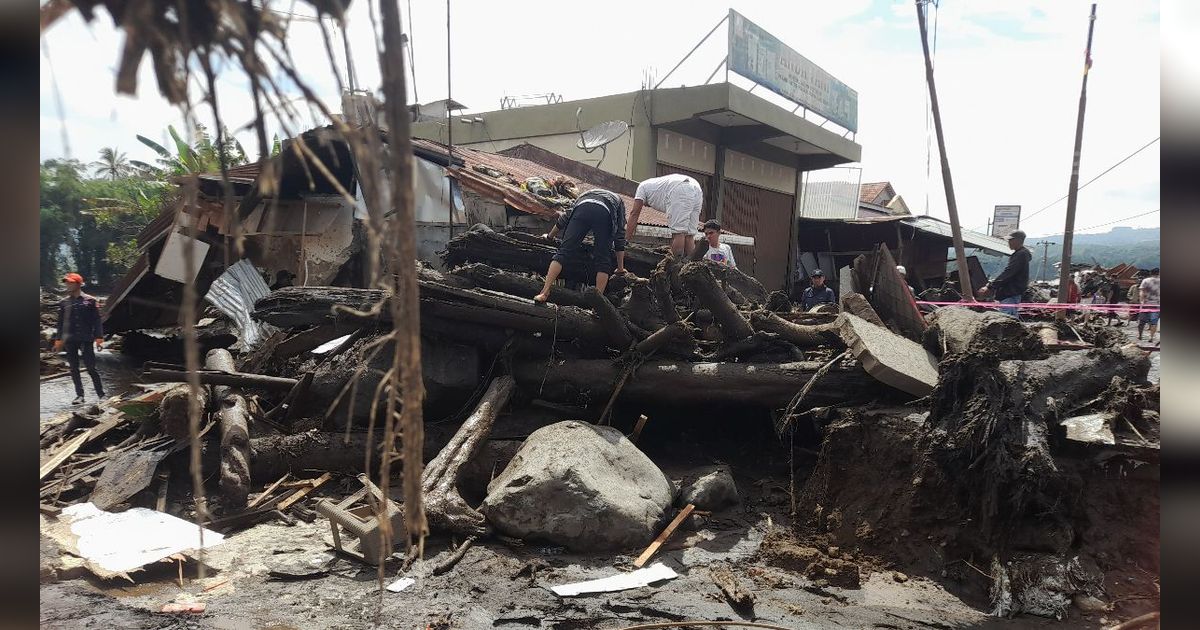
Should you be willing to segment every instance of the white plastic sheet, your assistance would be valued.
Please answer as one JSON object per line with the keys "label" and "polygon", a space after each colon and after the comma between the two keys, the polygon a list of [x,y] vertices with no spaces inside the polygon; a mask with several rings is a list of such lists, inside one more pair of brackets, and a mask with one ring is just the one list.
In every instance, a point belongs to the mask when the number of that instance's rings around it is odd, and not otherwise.
{"label": "white plastic sheet", "polygon": [[650,583],[677,578],[677,573],[659,561],[650,566],[628,573],[623,573],[595,580],[551,587],[552,591],[557,595],[564,597],[576,596],[582,594],[619,591],[648,586]]}
{"label": "white plastic sheet", "polygon": [[76,547],[80,556],[101,569],[115,573],[124,573],[183,551],[211,548],[223,542],[224,535],[207,529],[203,529],[203,546],[200,541],[200,530],[196,525],[168,514],[144,508],[135,508],[119,513],[105,512],[89,502],[62,509],[61,518],[68,524],[71,533],[78,537]]}

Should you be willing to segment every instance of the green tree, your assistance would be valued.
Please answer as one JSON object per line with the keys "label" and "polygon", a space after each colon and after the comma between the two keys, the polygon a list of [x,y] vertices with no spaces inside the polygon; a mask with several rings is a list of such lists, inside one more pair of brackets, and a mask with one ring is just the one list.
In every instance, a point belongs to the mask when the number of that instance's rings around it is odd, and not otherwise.
{"label": "green tree", "polygon": [[132,171],[131,165],[125,154],[120,152],[115,147],[106,147],[99,150],[100,159],[92,163],[91,165],[98,176],[113,180],[128,176]]}
{"label": "green tree", "polygon": [[191,143],[182,138],[172,125],[168,127],[168,134],[174,142],[174,153],[162,145],[142,135],[136,136],[138,140],[158,154],[159,169],[165,174],[176,176],[220,171],[222,156],[227,167],[246,163],[247,159],[241,144],[226,130],[223,143],[217,144],[202,124],[196,126]]}
{"label": "green tree", "polygon": [[40,203],[39,211],[40,217],[39,274],[41,285],[55,286],[68,261],[63,250],[74,243],[73,231],[83,205],[82,196],[84,165],[76,160],[48,160],[41,165],[39,181]]}

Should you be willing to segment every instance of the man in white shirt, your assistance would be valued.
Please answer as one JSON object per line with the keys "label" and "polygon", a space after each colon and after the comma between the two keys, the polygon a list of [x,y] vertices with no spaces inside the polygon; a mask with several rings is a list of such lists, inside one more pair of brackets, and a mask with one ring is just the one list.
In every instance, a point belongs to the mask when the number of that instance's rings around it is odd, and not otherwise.
{"label": "man in white shirt", "polygon": [[702,257],[732,268],[737,267],[731,247],[726,243],[721,243],[719,239],[722,229],[721,224],[715,220],[709,220],[703,225],[705,235],[707,242],[707,251]]}
{"label": "man in white shirt", "polygon": [[643,206],[649,206],[664,212],[667,216],[668,226],[672,233],[671,250],[677,256],[690,256],[696,244],[692,236],[699,224],[699,219],[703,202],[703,193],[699,184],[694,178],[680,174],[669,174],[664,176],[647,179],[638,185],[634,198],[634,202],[626,226],[626,241],[632,240]]}
{"label": "man in white shirt", "polygon": [[[1157,267],[1151,270],[1151,275],[1142,280],[1139,287],[1140,304],[1160,306],[1160,271]],[[1149,341],[1154,344],[1160,318],[1160,311],[1149,312],[1144,311],[1139,314],[1138,325],[1138,341],[1142,340],[1143,333],[1146,326],[1149,325]]]}

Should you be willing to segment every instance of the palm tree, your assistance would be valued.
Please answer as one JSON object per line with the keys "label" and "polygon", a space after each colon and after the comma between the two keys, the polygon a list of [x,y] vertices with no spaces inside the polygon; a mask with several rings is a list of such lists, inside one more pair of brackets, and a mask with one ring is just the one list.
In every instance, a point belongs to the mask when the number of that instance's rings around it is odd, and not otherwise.
{"label": "palm tree", "polygon": [[92,163],[93,171],[99,176],[106,177],[111,180],[115,180],[128,175],[131,171],[131,166],[124,153],[119,152],[115,147],[106,147],[99,150],[100,159]]}

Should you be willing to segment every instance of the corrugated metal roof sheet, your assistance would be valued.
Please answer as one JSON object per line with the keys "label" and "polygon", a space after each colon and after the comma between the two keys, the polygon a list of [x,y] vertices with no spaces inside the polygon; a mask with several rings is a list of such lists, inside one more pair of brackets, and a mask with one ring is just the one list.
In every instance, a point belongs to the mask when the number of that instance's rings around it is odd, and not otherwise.
{"label": "corrugated metal roof sheet", "polygon": [[[1008,247],[1007,240],[966,229],[961,230],[964,245],[975,247],[1003,255],[1010,255],[1011,251]],[[947,222],[927,216],[909,216],[901,219],[904,223],[924,232],[937,234],[952,239],[951,225]]]}
{"label": "corrugated metal roof sheet", "polygon": [[[549,167],[524,159],[481,151],[467,147],[454,147],[454,157],[464,160],[464,166],[451,169],[451,174],[469,189],[501,201],[514,208],[535,215],[550,217],[556,215],[556,209],[542,201],[539,197],[497,178],[473,170],[474,166],[486,166],[511,176],[519,182],[531,177],[541,177],[549,181],[559,177],[575,182],[580,193],[600,187],[591,183],[559,172]],[[642,225],[667,227],[666,217],[663,212],[647,206],[643,208],[638,223]],[[445,145],[427,140],[414,138],[412,145],[432,151],[446,152]],[[620,195],[625,203],[627,212],[632,208],[633,199],[625,195]]]}

